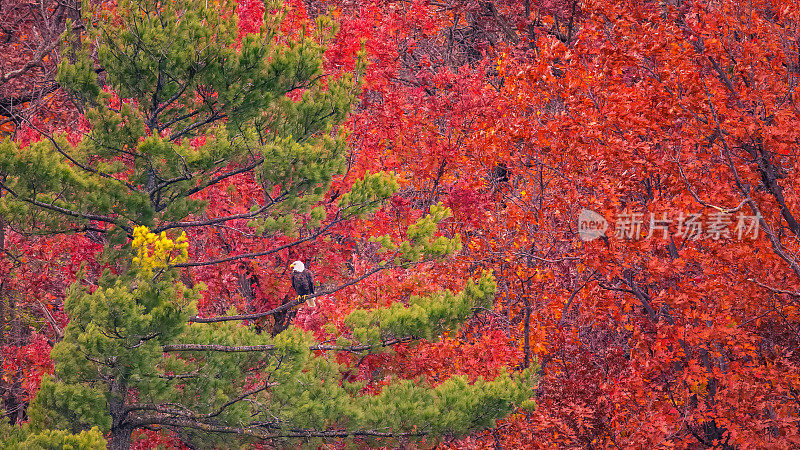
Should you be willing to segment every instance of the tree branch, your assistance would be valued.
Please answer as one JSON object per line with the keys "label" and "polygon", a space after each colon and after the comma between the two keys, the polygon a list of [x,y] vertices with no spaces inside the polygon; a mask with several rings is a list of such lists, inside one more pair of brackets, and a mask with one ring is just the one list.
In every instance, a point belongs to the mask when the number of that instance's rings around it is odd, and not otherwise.
{"label": "tree branch", "polygon": [[237,214],[228,216],[205,220],[185,222],[176,222],[156,228],[153,232],[157,234],[168,229],[209,226],[233,220],[242,219],[247,219],[255,217],[265,211],[276,203],[274,200],[273,202],[266,204],[257,210],[252,212]]}
{"label": "tree branch", "polygon": [[229,177],[233,176],[250,171],[251,170],[263,162],[263,156],[258,158],[246,166],[220,175],[209,180],[208,182],[194,188],[190,189],[184,193],[184,196],[189,196],[200,191],[209,187]]}
{"label": "tree branch", "polygon": [[344,219],[336,219],[316,232],[308,236],[274,248],[269,250],[258,252],[253,252],[206,261],[181,263],[174,266],[175,267],[192,267],[213,265],[237,260],[247,258],[266,256],[303,243],[314,239],[320,236],[333,226]]}
{"label": "tree branch", "polygon": [[331,294],[345,288],[353,285],[382,270],[389,268],[389,266],[381,266],[373,269],[357,278],[329,290],[300,297],[293,300],[266,312],[250,314],[229,316],[221,316],[204,318],[196,316],[190,317],[189,322],[200,323],[210,323],[237,320],[252,320],[276,314],[290,309],[310,299]]}
{"label": "tree branch", "polygon": [[275,382],[271,383],[267,382],[263,385],[244,392],[238,396],[226,402],[214,411],[206,414],[198,414],[184,407],[176,408],[153,404],[134,404],[125,408],[125,414],[135,411],[153,411],[165,414],[169,414],[181,416],[196,420],[213,418],[219,415],[230,406],[250,396],[258,393],[278,384]]}
{"label": "tree branch", "polygon": [[130,234],[130,228],[120,224],[118,221],[110,217],[93,214],[83,213],[78,212],[64,208],[51,204],[45,203],[35,200],[22,197],[18,195],[1,182],[0,183],[0,187],[4,188],[14,197],[22,201],[38,207],[63,214],[69,216],[87,220],[94,220],[113,224],[118,226]]}
{"label": "tree branch", "polygon": [[[275,350],[275,345],[270,344],[247,346],[232,346],[217,344],[168,344],[161,347],[164,352],[193,351],[208,351],[228,353],[247,352],[271,352]],[[398,344],[410,342],[418,338],[412,336],[392,339],[375,344],[365,344],[348,346],[322,345],[323,344],[309,346],[309,350],[316,351],[341,351],[354,353],[368,351],[375,348],[382,347],[387,347]]]}

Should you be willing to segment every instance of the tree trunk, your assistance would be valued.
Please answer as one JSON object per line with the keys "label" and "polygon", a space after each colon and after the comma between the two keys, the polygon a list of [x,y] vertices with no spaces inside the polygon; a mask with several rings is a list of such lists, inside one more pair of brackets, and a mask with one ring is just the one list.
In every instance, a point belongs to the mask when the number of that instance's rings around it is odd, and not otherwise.
{"label": "tree trunk", "polygon": [[[3,350],[6,344],[6,333],[5,300],[4,293],[6,273],[4,269],[0,278],[0,409],[4,409],[6,394],[6,387],[3,381],[5,379],[4,374],[4,354]],[[5,258],[4,250],[5,240],[5,224],[1,216],[0,219],[0,262]],[[0,417],[0,421],[5,420],[5,413]],[[2,197],[2,189],[0,189],[0,197]]]}
{"label": "tree trunk", "polygon": [[[22,395],[22,381],[17,373],[13,374],[8,382],[1,381],[10,378],[3,373],[4,358],[0,351],[0,409],[4,410],[5,414],[12,424],[26,420],[25,409],[25,403],[21,401]],[[7,285],[7,273],[5,269],[0,277],[0,348],[10,345],[22,345],[22,333],[16,318],[15,304],[12,295],[6,301]],[[5,259],[5,223],[0,217],[0,259]]]}
{"label": "tree trunk", "polygon": [[132,430],[128,427],[122,427],[118,428],[112,428],[111,433],[111,441],[108,447],[109,450],[126,450],[130,449],[131,443],[131,438]]}
{"label": "tree trunk", "polygon": [[[3,367],[4,367],[4,354],[3,350],[6,344],[6,330],[5,307],[4,286],[5,288],[5,270],[3,274],[0,278],[0,409],[4,409],[6,390],[3,381],[5,379]],[[0,262],[4,256],[3,251],[4,249],[4,224],[1,218],[0,221]],[[0,417],[0,421],[5,420],[4,417]]]}
{"label": "tree trunk", "polygon": [[530,345],[530,321],[531,307],[529,298],[525,296],[524,303],[524,355],[523,368],[528,368],[530,365],[531,356]]}
{"label": "tree trunk", "polygon": [[133,429],[125,420],[126,416],[125,411],[127,388],[126,384],[115,378],[111,383],[110,389],[109,406],[109,411],[112,418],[111,437],[111,441],[108,448],[111,450],[129,450],[131,442],[131,436]]}

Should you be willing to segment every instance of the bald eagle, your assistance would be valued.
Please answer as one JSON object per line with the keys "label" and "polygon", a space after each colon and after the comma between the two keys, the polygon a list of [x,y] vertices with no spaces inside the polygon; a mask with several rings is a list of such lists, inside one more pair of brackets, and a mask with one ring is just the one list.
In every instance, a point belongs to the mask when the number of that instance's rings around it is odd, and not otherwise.
{"label": "bald eagle", "polygon": [[[290,266],[293,270],[291,277],[292,286],[298,296],[302,297],[310,294],[314,294],[315,290],[313,276],[311,272],[305,269],[304,263],[300,261],[295,261]],[[313,298],[308,300],[308,306],[313,307],[315,306],[315,302]]]}

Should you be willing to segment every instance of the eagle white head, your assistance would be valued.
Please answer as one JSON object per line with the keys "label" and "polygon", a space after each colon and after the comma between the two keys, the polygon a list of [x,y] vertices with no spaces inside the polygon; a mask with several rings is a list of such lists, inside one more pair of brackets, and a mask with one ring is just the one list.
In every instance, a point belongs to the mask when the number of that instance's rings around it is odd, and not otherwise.
{"label": "eagle white head", "polygon": [[290,266],[294,271],[298,272],[302,272],[306,269],[303,262],[298,260],[298,261],[293,262]]}

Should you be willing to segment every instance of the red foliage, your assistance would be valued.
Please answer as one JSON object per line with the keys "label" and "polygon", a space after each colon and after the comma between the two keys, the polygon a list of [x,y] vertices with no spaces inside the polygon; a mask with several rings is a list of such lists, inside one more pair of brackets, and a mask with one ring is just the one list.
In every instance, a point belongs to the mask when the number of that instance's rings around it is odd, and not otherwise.
{"label": "red foliage", "polygon": [[[351,130],[349,169],[322,202],[330,218],[336,213],[335,196],[368,171],[394,170],[400,176],[402,191],[374,216],[334,226],[329,235],[261,258],[246,258],[184,270],[184,281],[209,286],[199,307],[202,315],[264,311],[284,302],[291,293],[287,267],[294,259],[304,260],[324,286],[346,282],[371,267],[376,252],[368,237],[398,232],[441,200],[455,212],[442,231],[463,237],[464,251],[447,261],[406,270],[385,271],[298,312],[294,323],[323,339],[335,338],[352,308],[382,306],[444,288],[455,290],[481,269],[492,269],[501,291],[492,310],[479,313],[460,330],[437,341],[399,347],[392,355],[339,356],[356,367],[348,378],[368,381],[366,392],[375,392],[392,377],[422,377],[434,383],[460,373],[474,379],[541,363],[537,411],[515,414],[493,430],[453,444],[460,446],[546,447],[790,447],[798,444],[797,284],[800,280],[797,169],[798,111],[794,102],[800,72],[797,49],[800,9],[785,2],[624,2],[524,1],[365,2],[286,1],[284,31],[291,36],[314,27],[313,17],[330,9],[342,28],[325,55],[325,69],[331,77],[353,69],[362,45],[368,61],[360,104],[346,126]],[[23,342],[4,348],[4,375],[50,371],[46,358],[31,358],[66,320],[57,308],[80,263],[91,262],[98,245],[85,238],[26,239],[7,234],[27,260],[0,259],[5,279],[21,308],[37,308],[29,299],[47,299]],[[721,211],[763,216],[758,238],[689,239],[670,228],[671,239],[614,237],[626,214],[641,214],[646,234],[651,213],[658,217],[702,212],[708,217]],[[290,243],[291,238],[254,236],[244,219],[221,228],[189,230],[192,259],[206,262]],[[241,213],[262,201],[255,181],[247,174],[230,178],[195,197],[208,202],[208,218]],[[586,207],[610,220],[609,238],[583,242],[577,230],[578,214]],[[261,1],[241,0],[238,13],[242,36],[259,28],[263,14]],[[167,437],[146,433],[138,445],[177,445]],[[16,136],[23,144],[38,138],[34,128],[20,128]],[[51,122],[66,123],[56,104]]]}
{"label": "red foliage", "polygon": [[[353,119],[354,177],[366,170],[396,170],[404,179],[402,196],[392,201],[392,214],[377,214],[369,230],[391,229],[389,221],[410,216],[439,200],[454,208],[456,218],[447,226],[466,240],[463,255],[438,267],[429,282],[447,286],[478,267],[492,268],[502,287],[493,320],[476,328],[484,335],[503,330],[506,337],[491,341],[516,367],[535,357],[543,364],[538,411],[510,419],[494,433],[463,442],[549,447],[618,446],[627,447],[720,445],[789,447],[797,441],[796,342],[789,331],[797,326],[795,285],[798,281],[795,172],[798,113],[792,102],[797,81],[796,47],[799,16],[794,7],[766,1],[753,4],[684,2],[680,8],[661,2],[494,2],[336,3],[343,28],[336,45],[351,49],[364,39],[370,62],[361,107]],[[673,216],[703,211],[707,217],[722,208],[766,218],[759,238],[695,241],[675,235],[673,247],[658,238],[581,242],[575,226],[581,208],[594,209],[619,228],[621,213],[642,213],[646,236],[649,214]],[[450,338],[415,350],[410,359],[364,361],[371,368],[391,366],[400,373],[443,376],[453,371],[460,357]],[[388,280],[375,288],[375,305],[391,287]],[[464,332],[459,338],[470,346],[481,340]],[[497,167],[507,167],[507,180],[497,176]]]}
{"label": "red foliage", "polygon": [[49,357],[51,347],[46,338],[40,334],[34,332],[29,344],[22,346],[6,345],[1,348],[3,367],[3,383],[12,383],[16,380],[22,380],[21,384],[24,394],[20,399],[27,402],[36,392],[39,388],[42,376],[53,373],[53,364]]}

